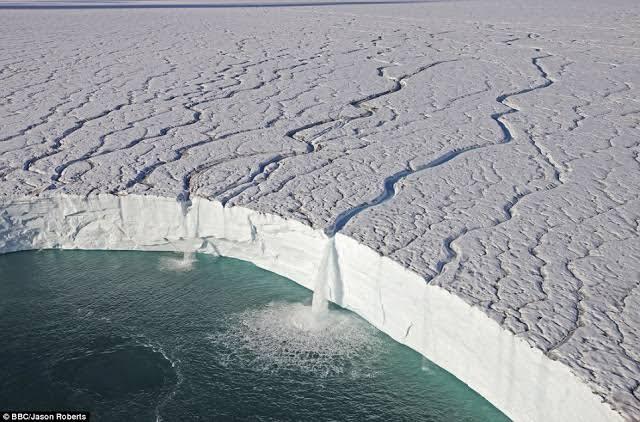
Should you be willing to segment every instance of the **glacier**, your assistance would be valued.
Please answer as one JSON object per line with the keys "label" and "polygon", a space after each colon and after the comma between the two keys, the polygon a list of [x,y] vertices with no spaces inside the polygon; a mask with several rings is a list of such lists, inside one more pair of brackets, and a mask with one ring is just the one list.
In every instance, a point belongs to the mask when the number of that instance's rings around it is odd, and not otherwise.
{"label": "glacier", "polygon": [[399,342],[408,345],[458,377],[514,420],[636,420],[640,418],[640,76],[639,36],[640,6],[636,1],[515,0],[294,2],[219,1],[128,2],[0,1],[0,253],[43,248],[123,249],[185,251],[185,260],[166,264],[188,269],[190,253],[211,253],[247,260],[318,291],[317,311],[329,300],[354,311]]}
{"label": "glacier", "polygon": [[312,290],[317,280],[326,280],[326,292],[320,297],[355,312],[395,340],[412,348],[455,375],[516,420],[573,420],[579,418],[589,421],[615,420],[620,418],[611,408],[603,406],[599,398],[564,366],[549,359],[542,353],[503,329],[486,315],[440,287],[428,284],[422,277],[350,238],[339,234],[329,240],[323,232],[294,221],[240,207],[224,208],[220,202],[195,198],[186,216],[180,203],[170,198],[134,195],[126,196],[98,195],[89,198],[70,195],[56,195],[45,198],[16,200],[4,208],[0,250],[4,253],[21,250],[54,248],[165,251],[180,249],[243,259],[288,278]]}

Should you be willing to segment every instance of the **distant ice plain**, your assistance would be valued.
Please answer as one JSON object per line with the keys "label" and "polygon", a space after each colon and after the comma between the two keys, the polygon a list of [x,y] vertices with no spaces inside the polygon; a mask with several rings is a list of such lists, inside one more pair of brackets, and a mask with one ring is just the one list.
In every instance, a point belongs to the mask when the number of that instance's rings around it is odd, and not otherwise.
{"label": "distant ice plain", "polygon": [[627,420],[640,419],[640,103],[640,35],[640,6],[634,1],[595,2],[477,0],[305,7],[189,7],[137,9],[86,9],[82,3],[33,2],[42,5],[78,7],[43,10],[10,10],[25,3],[0,2],[0,192],[3,209],[18,198],[55,195],[135,194],[173,198],[203,198],[295,220],[318,230],[337,228],[336,220],[357,208],[339,231],[485,312],[505,329],[566,366]]}

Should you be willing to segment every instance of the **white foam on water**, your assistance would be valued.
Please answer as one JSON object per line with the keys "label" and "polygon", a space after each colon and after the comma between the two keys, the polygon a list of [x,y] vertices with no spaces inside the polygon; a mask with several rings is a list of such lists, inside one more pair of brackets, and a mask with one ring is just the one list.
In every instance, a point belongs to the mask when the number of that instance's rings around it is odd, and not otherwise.
{"label": "white foam on water", "polygon": [[184,272],[182,271],[190,271],[193,267],[194,263],[196,260],[195,253],[191,252],[184,252],[182,258],[174,257],[162,257],[160,260],[160,268],[163,270]]}
{"label": "white foam on water", "polygon": [[237,364],[267,372],[294,370],[322,377],[343,374],[358,378],[371,377],[371,371],[356,367],[358,363],[384,352],[384,344],[377,330],[356,316],[344,311],[328,310],[320,315],[311,312],[311,307],[300,303],[271,303],[261,308],[249,310],[230,317],[227,324],[221,332],[206,336],[210,341],[228,353],[219,360],[224,366]]}
{"label": "white foam on water", "polygon": [[172,353],[168,353],[160,343],[152,341],[143,334],[134,335],[134,336],[139,344],[156,352],[161,354],[165,360],[170,363],[176,377],[175,385],[164,395],[160,396],[155,408],[156,422],[161,422],[164,420],[160,413],[166,404],[172,400],[178,391],[184,380],[184,376],[181,369],[181,360],[173,355]]}

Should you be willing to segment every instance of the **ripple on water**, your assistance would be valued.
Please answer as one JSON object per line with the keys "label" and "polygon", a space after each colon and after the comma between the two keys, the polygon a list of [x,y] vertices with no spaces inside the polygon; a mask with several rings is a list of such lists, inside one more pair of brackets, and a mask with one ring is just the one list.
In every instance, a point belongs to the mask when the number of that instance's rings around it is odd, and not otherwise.
{"label": "ripple on water", "polygon": [[0,331],[5,335],[0,350],[0,406],[28,408],[77,408],[89,410],[100,421],[257,420],[445,420],[494,421],[507,419],[453,377],[425,360],[420,372],[421,356],[394,342],[354,314],[331,307],[317,317],[312,314],[307,290],[250,264],[223,258],[200,256],[190,272],[162,270],[158,259],[174,257],[168,263],[183,263],[181,254],[125,252],[48,251],[0,256]]}
{"label": "ripple on water", "polygon": [[233,366],[249,367],[264,372],[296,370],[322,377],[345,374],[355,378],[364,378],[373,375],[362,369],[363,365],[358,363],[384,352],[384,343],[380,335],[373,327],[354,315],[340,310],[334,310],[318,315],[312,314],[311,307],[300,303],[271,303],[261,308],[249,310],[230,316],[220,332],[207,335],[207,339],[225,352],[220,354],[220,364],[228,367]]}
{"label": "ripple on water", "polygon": [[106,399],[119,399],[141,392],[152,393],[160,393],[165,387],[167,380],[175,377],[173,363],[161,352],[147,345],[133,343],[129,340],[97,337],[92,343],[90,348],[84,353],[80,355],[67,357],[56,363],[52,369],[53,380],[74,390]]}

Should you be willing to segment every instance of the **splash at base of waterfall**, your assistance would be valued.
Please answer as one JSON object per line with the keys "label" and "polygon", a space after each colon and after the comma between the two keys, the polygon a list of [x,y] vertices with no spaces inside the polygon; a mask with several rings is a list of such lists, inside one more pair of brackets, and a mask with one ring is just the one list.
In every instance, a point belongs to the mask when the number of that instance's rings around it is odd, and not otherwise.
{"label": "splash at base of waterfall", "polygon": [[221,360],[220,364],[233,366],[237,365],[250,367],[263,372],[300,371],[322,377],[339,374],[347,374],[360,377],[372,376],[361,371],[354,372],[360,360],[384,352],[384,342],[373,327],[354,315],[341,310],[325,310],[322,318],[318,318],[307,305],[299,303],[271,303],[264,307],[243,312],[229,318],[224,329],[220,332],[207,337],[210,341],[226,351]]}
{"label": "splash at base of waterfall", "polygon": [[183,252],[182,257],[163,257],[160,261],[160,268],[164,270],[175,271],[190,271],[193,267],[196,260],[195,252]]}

